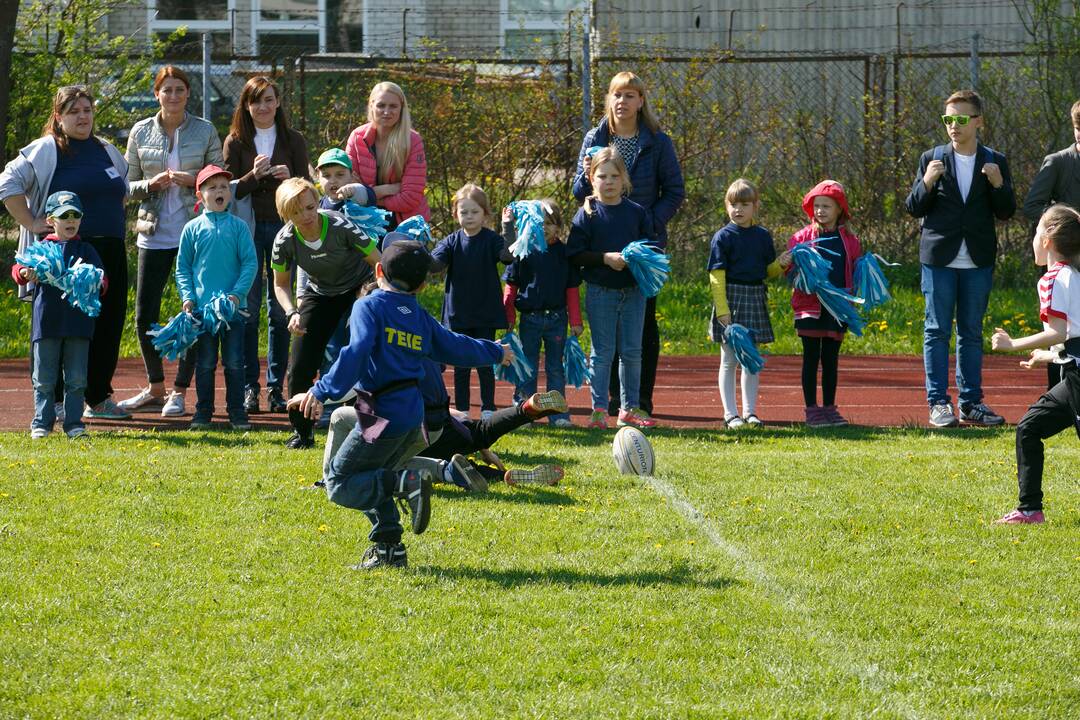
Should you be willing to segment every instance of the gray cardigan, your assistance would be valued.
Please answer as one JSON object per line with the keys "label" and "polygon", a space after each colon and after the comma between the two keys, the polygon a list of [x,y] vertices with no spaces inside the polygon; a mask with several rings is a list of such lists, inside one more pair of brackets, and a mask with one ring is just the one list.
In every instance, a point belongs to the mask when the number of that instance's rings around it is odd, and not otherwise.
{"label": "gray cardigan", "polygon": [[[39,138],[20,150],[19,154],[6,165],[0,176],[0,201],[19,195],[26,195],[28,205],[35,218],[43,217],[48,192],[57,163],[57,147],[55,139],[50,135]],[[101,138],[97,138],[107,152],[120,177],[125,178],[125,188],[131,192],[126,179],[128,171],[127,162],[115,147]],[[26,228],[20,227],[18,249],[20,253],[37,238]],[[30,300],[33,295],[33,283],[19,286],[19,299]]]}
{"label": "gray cardigan", "polygon": [[[140,201],[135,231],[151,236],[156,232],[163,194],[149,190],[150,179],[165,169],[171,141],[161,124],[160,113],[140,121],[134,125],[129,136],[126,155],[131,198]],[[179,128],[180,171],[196,175],[203,167],[212,164],[224,167],[222,145],[215,127],[208,121],[188,113]],[[189,220],[195,217],[194,207],[196,199],[194,191],[185,189],[181,194]]]}
{"label": "gray cardigan", "polygon": [[1055,202],[1062,202],[1080,209],[1080,153],[1075,142],[1070,147],[1046,156],[1038,172],[1031,185],[1023,205],[1023,213],[1030,221],[1037,222],[1048,206]]}

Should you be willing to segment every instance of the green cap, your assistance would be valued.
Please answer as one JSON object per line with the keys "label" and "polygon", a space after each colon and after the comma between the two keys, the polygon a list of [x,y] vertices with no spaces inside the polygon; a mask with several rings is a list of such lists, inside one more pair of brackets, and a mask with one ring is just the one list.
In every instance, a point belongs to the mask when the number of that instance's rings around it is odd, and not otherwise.
{"label": "green cap", "polygon": [[334,164],[343,166],[352,172],[352,163],[345,151],[339,148],[332,148],[322,153],[319,157],[317,163],[317,169],[324,166]]}

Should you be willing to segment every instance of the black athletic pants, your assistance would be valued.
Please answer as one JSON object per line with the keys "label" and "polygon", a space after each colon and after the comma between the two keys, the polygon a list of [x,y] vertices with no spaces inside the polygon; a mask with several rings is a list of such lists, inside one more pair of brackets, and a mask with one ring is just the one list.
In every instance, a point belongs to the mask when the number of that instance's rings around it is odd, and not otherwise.
{"label": "black athletic pants", "polygon": [[417,454],[422,456],[437,459],[448,460],[455,454],[467,455],[490,447],[502,436],[534,421],[521,409],[521,403],[517,403],[513,406],[499,410],[488,420],[468,420],[462,423],[469,432],[469,436],[463,435],[460,429],[452,422],[447,422],[442,433],[435,443]]}
{"label": "black athletic pants", "polygon": [[101,313],[97,318],[89,349],[85,398],[86,403],[92,407],[99,404],[113,394],[112,380],[118,363],[119,353],[126,316],[128,297],[128,268],[124,240],[119,238],[94,237],[87,239],[101,257],[109,287],[101,299]]}
{"label": "black athletic pants", "polygon": [[[355,289],[339,295],[326,296],[310,293],[303,296],[299,306],[300,323],[306,334],[295,336],[292,341],[288,373],[288,390],[290,396],[305,392],[311,388],[323,362],[326,348],[342,317],[348,317],[356,298]],[[308,437],[312,435],[314,422],[295,409],[289,412],[290,421],[295,430],[303,436]]]}
{"label": "black athletic pants", "polygon": [[1031,406],[1017,425],[1016,436],[1016,449],[1019,496],[1018,509],[1028,511],[1042,510],[1042,480],[1044,468],[1044,448],[1043,441],[1077,424],[1077,415],[1080,410],[1080,373],[1075,364],[1060,365],[1063,378],[1055,387],[1044,394]]}

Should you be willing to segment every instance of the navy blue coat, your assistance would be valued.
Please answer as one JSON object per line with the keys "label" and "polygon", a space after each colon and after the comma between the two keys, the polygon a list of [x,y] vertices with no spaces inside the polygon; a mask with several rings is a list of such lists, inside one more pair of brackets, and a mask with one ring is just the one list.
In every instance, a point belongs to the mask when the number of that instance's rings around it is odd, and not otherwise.
{"label": "navy blue coat", "polygon": [[[680,166],[671,139],[663,132],[652,132],[643,122],[639,127],[639,147],[637,157],[628,169],[633,188],[629,198],[646,209],[650,215],[658,246],[666,246],[667,237],[666,226],[685,198],[685,188]],[[610,146],[610,133],[606,117],[597,127],[589,131],[584,138],[577,163],[572,191],[579,204],[592,193],[592,185],[582,171],[586,151],[593,146],[606,147]]]}

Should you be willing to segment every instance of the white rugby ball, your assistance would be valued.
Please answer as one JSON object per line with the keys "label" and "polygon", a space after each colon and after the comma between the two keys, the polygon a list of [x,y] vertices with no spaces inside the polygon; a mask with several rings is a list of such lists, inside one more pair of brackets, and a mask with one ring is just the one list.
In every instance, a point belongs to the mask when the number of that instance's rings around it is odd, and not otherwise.
{"label": "white rugby ball", "polygon": [[613,440],[612,452],[616,467],[623,474],[634,474],[644,476],[651,476],[655,468],[655,455],[650,443],[644,434],[639,430],[633,427],[626,426],[618,430]]}

